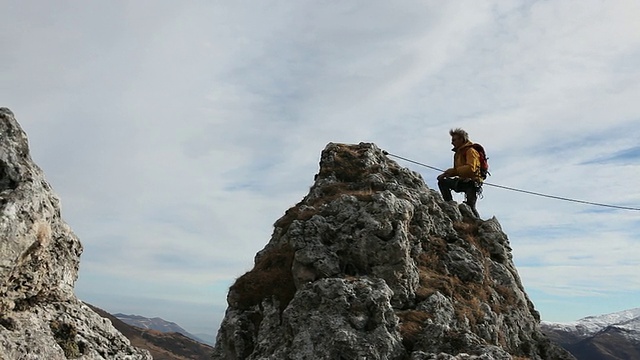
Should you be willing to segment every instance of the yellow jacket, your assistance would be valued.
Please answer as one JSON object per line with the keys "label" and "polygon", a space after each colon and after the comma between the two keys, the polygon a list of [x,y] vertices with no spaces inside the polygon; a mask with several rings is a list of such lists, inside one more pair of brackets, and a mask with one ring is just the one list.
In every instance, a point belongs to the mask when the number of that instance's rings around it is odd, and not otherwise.
{"label": "yellow jacket", "polygon": [[482,182],[483,180],[481,176],[480,163],[480,154],[472,147],[473,143],[470,140],[455,151],[454,158],[454,167],[446,171],[451,176],[457,176],[461,178],[471,179],[475,181]]}

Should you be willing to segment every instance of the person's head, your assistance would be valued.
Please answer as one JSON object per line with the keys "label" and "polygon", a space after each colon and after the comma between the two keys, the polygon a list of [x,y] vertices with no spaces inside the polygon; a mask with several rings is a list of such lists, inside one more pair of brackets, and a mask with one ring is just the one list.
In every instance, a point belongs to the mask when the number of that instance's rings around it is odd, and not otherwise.
{"label": "person's head", "polygon": [[459,148],[461,146],[469,141],[469,137],[467,132],[464,130],[460,128],[455,128],[457,129],[452,129],[448,132],[451,136],[452,140],[451,142],[455,149]]}

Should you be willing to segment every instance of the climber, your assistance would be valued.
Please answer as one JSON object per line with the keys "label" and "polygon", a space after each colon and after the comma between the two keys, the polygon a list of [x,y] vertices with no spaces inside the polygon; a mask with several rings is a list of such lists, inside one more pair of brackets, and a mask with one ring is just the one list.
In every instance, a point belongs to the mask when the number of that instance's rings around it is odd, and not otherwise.
{"label": "climber", "polygon": [[453,200],[451,191],[460,192],[465,193],[466,200],[465,202],[472,210],[475,215],[479,217],[476,207],[476,203],[478,195],[481,191],[481,187],[483,182],[483,174],[481,174],[481,154],[474,147],[473,142],[469,141],[468,133],[464,130],[459,128],[449,130],[451,136],[454,154],[454,166],[446,170],[437,177],[439,189],[445,201],[449,201]]}

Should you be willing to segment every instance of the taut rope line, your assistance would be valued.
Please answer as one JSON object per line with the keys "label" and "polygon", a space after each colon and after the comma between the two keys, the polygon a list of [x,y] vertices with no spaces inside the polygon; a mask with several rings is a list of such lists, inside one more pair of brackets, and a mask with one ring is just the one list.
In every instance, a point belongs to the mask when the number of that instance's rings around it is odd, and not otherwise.
{"label": "taut rope line", "polygon": [[[484,186],[485,185],[491,186],[507,190],[519,192],[527,194],[549,198],[559,200],[591,205],[612,208],[625,210],[640,211],[640,208],[631,207],[607,204],[593,202],[581,200],[574,199],[558,196],[551,195],[525,190],[510,187],[506,186],[483,182]],[[390,156],[418,165],[434,170],[443,172],[444,170],[422,163],[383,151],[384,154]]]}

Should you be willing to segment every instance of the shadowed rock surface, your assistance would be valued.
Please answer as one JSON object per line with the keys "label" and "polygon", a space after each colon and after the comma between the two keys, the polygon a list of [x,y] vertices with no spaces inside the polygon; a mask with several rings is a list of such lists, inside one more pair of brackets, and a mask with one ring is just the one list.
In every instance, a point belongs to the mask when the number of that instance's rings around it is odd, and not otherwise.
{"label": "shadowed rock surface", "polygon": [[254,269],[237,279],[228,292],[228,309],[219,330],[213,359],[510,359],[574,359],[569,353],[551,343],[539,329],[539,316],[524,290],[513,262],[508,239],[496,218],[485,221],[474,217],[468,206],[444,202],[439,193],[428,188],[419,174],[402,167],[388,158],[373,144],[346,145],[330,143],[322,153],[319,171],[308,195],[276,221],[270,242],[256,255]]}
{"label": "shadowed rock surface", "polygon": [[31,159],[26,135],[8,109],[0,107],[0,359],[42,360],[73,359],[151,359],[149,352],[132,347],[129,340],[116,330],[109,321],[101,317],[75,297],[73,289],[77,277],[82,246],[78,239],[61,217],[59,200],[45,179],[42,171]]}

